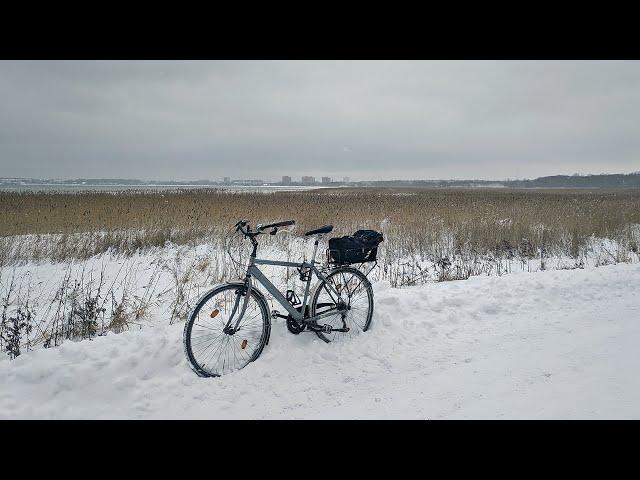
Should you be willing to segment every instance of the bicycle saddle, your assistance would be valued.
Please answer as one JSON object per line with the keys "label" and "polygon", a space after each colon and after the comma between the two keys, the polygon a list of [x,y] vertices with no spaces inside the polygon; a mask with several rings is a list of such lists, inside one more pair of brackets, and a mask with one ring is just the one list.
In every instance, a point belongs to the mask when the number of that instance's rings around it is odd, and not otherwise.
{"label": "bicycle saddle", "polygon": [[306,231],[305,236],[307,236],[321,234],[328,233],[332,231],[333,229],[333,225],[325,225],[321,227],[307,232]]}

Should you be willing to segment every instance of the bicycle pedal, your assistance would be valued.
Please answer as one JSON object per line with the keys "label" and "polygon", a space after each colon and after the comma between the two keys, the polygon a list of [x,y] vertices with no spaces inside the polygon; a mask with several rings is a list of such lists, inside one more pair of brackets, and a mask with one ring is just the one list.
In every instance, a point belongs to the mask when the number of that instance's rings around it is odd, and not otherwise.
{"label": "bicycle pedal", "polygon": [[322,332],[325,333],[329,334],[332,332],[332,328],[331,325],[325,324],[323,325],[322,326]]}
{"label": "bicycle pedal", "polygon": [[271,317],[274,318],[278,318],[280,314],[279,311],[275,310],[272,310],[271,313]]}

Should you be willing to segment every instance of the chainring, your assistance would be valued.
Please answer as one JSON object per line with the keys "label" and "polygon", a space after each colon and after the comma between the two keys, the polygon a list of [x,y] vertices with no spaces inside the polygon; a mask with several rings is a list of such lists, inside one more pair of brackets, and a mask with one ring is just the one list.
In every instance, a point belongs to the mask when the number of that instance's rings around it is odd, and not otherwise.
{"label": "chainring", "polygon": [[286,322],[287,327],[290,332],[295,335],[299,334],[303,331],[304,331],[306,326],[303,323],[302,327],[295,319],[290,316],[288,316]]}

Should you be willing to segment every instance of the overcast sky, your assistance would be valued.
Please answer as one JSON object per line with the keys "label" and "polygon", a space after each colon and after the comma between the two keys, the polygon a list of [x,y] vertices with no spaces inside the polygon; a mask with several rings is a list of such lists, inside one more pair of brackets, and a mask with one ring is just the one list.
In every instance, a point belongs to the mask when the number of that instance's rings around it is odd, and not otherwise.
{"label": "overcast sky", "polygon": [[359,179],[526,178],[555,174],[640,171],[640,61],[603,61],[205,61],[0,61],[0,177],[194,179],[248,178],[279,179],[281,175],[309,175]]}

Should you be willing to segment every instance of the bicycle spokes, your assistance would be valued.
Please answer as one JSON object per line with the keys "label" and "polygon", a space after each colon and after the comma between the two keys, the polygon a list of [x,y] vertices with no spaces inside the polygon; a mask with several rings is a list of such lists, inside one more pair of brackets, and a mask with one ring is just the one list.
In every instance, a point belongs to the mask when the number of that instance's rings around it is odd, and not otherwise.
{"label": "bicycle spokes", "polygon": [[235,309],[237,315],[238,304],[237,299],[240,295],[233,289],[226,289],[202,302],[193,316],[189,338],[189,345],[190,353],[198,368],[207,374],[215,376],[231,372],[239,369],[255,359],[264,345],[265,339],[265,320],[266,314],[264,307],[253,298],[249,301],[244,315],[238,324],[237,328],[230,328],[230,322]]}
{"label": "bicycle spokes", "polygon": [[[314,316],[334,312],[322,318],[323,325],[319,325],[318,335],[326,341],[334,341],[348,338],[368,329],[370,324],[373,307],[373,295],[370,283],[362,273],[352,268],[342,268],[333,271],[326,277],[326,281],[314,296],[312,311]],[[335,298],[333,291],[339,292],[339,297]]]}

